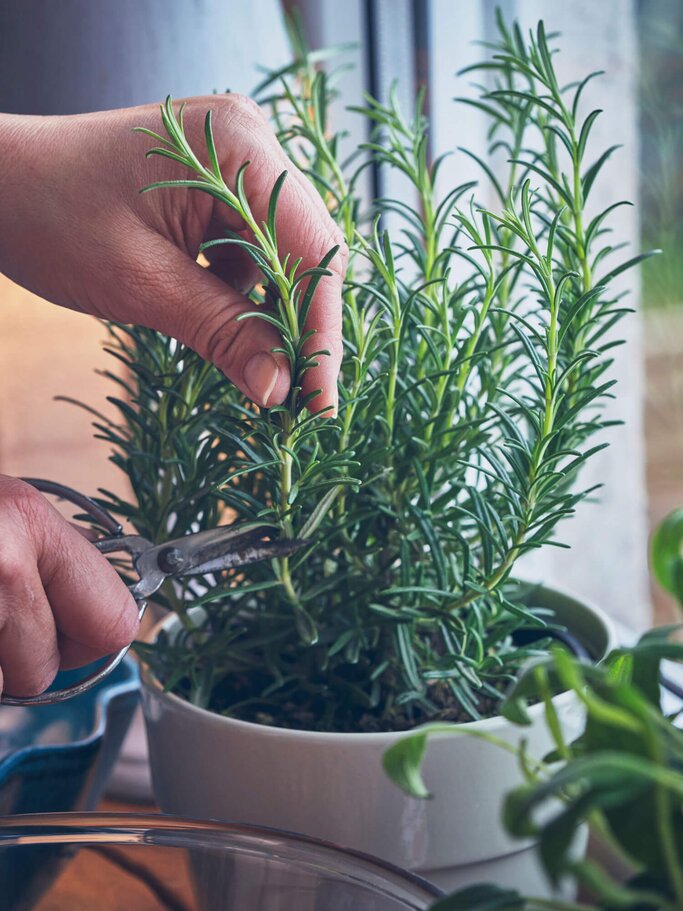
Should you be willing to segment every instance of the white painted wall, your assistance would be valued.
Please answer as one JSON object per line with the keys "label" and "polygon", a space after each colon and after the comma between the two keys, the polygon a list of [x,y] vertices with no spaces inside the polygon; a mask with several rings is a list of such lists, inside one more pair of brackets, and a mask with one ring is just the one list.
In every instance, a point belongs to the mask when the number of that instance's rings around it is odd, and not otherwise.
{"label": "white painted wall", "polygon": [[279,0],[251,0],[242,3],[231,0],[6,0],[0,4],[0,111],[17,113],[64,114],[109,109],[163,100],[170,92],[175,98],[229,90],[248,93],[260,79],[254,65],[281,66],[290,58]]}
{"label": "white painted wall", "polygon": [[[570,552],[551,548],[535,557],[532,570],[552,582],[564,585],[595,601],[624,622],[640,630],[650,624],[651,611],[648,590],[646,505],[644,471],[642,326],[640,312],[624,319],[617,331],[628,343],[616,352],[616,401],[610,407],[610,416],[626,421],[623,427],[610,429],[605,437],[611,444],[588,465],[582,480],[587,486],[604,481],[598,506],[584,502],[573,519],[561,531],[561,538],[572,546]],[[592,192],[592,205],[601,210],[616,199],[638,200],[637,53],[634,0],[572,0],[558,5],[544,0],[515,0],[516,13],[522,24],[528,28],[544,17],[551,29],[562,32],[562,52],[556,61],[560,74],[567,81],[595,69],[606,69],[606,75],[595,81],[586,93],[585,106],[604,108],[592,135],[593,147],[600,151],[613,143],[623,145],[603,172]],[[612,222],[617,237],[631,245],[627,255],[639,253],[638,206],[620,209]],[[630,290],[629,305],[639,308],[640,283],[637,271],[620,276],[619,290]]]}

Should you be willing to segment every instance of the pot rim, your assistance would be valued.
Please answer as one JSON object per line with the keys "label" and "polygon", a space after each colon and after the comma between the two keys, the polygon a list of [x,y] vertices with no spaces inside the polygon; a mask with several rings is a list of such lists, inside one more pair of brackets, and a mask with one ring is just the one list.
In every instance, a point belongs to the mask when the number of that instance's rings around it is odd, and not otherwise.
{"label": "pot rim", "polygon": [[[305,729],[287,728],[247,721],[226,716],[195,705],[172,693],[165,691],[146,663],[141,658],[141,679],[143,692],[148,691],[174,705],[177,711],[208,716],[213,724],[226,724],[245,731],[257,731],[262,735],[281,739],[329,742],[336,740],[347,740],[387,746],[430,725],[431,721],[408,730],[377,732],[360,732],[310,731]],[[609,615],[590,601],[566,588],[540,584],[535,587],[557,594],[568,600],[577,602],[601,623],[606,639],[604,652],[596,661],[600,661],[619,643],[616,629]],[[472,731],[488,734],[510,727],[512,723],[501,714],[476,721],[452,723],[452,728],[461,732]],[[146,638],[147,642],[154,642],[159,630],[176,619],[176,614],[169,614],[162,618],[152,629]],[[553,696],[553,702],[559,710],[575,698],[571,690]],[[544,712],[543,703],[538,703],[529,707],[530,717],[535,720]],[[453,737],[453,731],[431,734],[433,740]]]}

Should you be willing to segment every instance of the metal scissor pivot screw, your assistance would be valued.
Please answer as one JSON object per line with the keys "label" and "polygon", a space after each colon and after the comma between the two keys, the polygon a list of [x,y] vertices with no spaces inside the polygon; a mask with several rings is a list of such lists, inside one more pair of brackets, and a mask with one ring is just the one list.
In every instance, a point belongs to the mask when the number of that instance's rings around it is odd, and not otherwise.
{"label": "metal scissor pivot screw", "polygon": [[174,575],[182,572],[186,562],[184,556],[178,547],[168,547],[163,549],[158,553],[157,560],[160,569],[164,572]]}

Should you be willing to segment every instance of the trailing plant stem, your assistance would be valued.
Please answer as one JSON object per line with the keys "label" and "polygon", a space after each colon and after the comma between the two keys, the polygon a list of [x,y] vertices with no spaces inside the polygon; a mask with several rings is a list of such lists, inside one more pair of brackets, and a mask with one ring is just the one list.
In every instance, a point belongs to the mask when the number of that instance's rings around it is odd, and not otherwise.
{"label": "trailing plant stem", "polygon": [[[676,843],[676,833],[674,829],[674,818],[680,827],[681,804],[673,805],[669,791],[660,781],[654,784],[657,821],[660,841],[667,866],[669,879],[673,887],[677,905],[683,908],[683,872],[678,855]],[[654,763],[659,766],[667,765],[661,750],[661,744],[647,731],[651,756]]]}

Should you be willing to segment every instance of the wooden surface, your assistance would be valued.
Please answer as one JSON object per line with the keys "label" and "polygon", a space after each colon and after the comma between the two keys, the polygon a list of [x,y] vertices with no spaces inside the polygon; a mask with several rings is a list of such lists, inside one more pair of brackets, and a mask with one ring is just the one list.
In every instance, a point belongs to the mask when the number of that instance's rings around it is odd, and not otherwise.
{"label": "wooden surface", "polygon": [[[195,908],[189,871],[187,865],[177,852],[172,853],[155,847],[128,849],[124,847],[106,846],[98,850],[82,849],[68,865],[35,907],[34,911],[138,911],[191,911]],[[158,809],[149,805],[116,803],[106,800],[100,809],[107,812],[158,813]]]}

